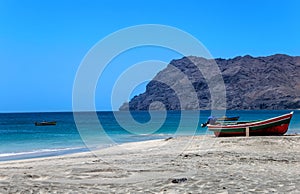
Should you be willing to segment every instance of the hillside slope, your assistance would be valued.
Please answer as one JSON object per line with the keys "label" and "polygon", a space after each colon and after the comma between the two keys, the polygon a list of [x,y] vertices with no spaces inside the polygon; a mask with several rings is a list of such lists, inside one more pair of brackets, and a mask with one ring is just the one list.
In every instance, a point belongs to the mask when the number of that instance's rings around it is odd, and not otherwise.
{"label": "hillside slope", "polygon": [[[232,59],[214,59],[219,67],[226,87],[226,104],[227,109],[300,109],[300,57],[296,57],[280,54],[264,57],[252,57],[248,55],[241,57],[236,57]],[[158,101],[164,104],[167,110],[173,110],[186,109],[190,110],[197,109],[210,109],[211,105],[211,97],[207,83],[197,66],[204,68],[208,68],[213,61],[198,57],[183,57],[182,59],[174,60],[163,70],[157,74],[153,80],[149,82],[144,93],[134,97],[129,103],[124,103],[119,110],[124,110],[128,108],[131,110],[147,110],[151,103],[151,109],[162,109],[161,104],[152,102]],[[186,75],[197,93],[198,100],[191,99],[188,92],[181,94],[177,91],[172,90],[176,84],[181,84],[187,82],[179,74],[174,71],[174,66]],[[163,78],[170,80],[173,86],[157,81]],[[184,100],[179,100],[178,95],[186,96]],[[185,104],[183,106],[180,102]]]}

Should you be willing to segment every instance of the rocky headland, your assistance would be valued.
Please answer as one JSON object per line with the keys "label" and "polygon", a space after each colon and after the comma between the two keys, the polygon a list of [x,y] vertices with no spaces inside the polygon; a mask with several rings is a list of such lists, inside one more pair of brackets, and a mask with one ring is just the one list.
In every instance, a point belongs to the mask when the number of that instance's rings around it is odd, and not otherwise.
{"label": "rocky headland", "polygon": [[[161,71],[147,84],[145,92],[136,96],[121,106],[119,110],[148,110],[149,106],[155,110],[163,109],[162,103],[167,110],[178,110],[183,109],[187,110],[204,109],[211,109],[211,98],[210,89],[203,73],[214,75],[215,72],[210,72],[209,68],[214,63],[218,64],[226,90],[226,109],[237,109],[300,109],[300,56],[296,57],[280,54],[270,56],[262,57],[253,57],[249,55],[236,57],[231,59],[208,59],[193,56],[171,61],[169,65]],[[190,97],[190,93],[185,90],[178,90],[174,91],[174,88],[185,88],[186,78],[176,71],[174,71],[174,67],[182,72],[189,79],[187,84],[192,84],[198,99],[196,100]],[[168,80],[168,83],[164,82],[158,80]],[[199,72],[199,66],[203,70]]]}

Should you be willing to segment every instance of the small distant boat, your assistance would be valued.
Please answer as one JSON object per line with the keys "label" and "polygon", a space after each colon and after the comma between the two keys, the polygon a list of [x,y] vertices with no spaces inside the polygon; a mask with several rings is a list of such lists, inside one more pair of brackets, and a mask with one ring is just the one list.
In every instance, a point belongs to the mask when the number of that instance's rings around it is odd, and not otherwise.
{"label": "small distant boat", "polygon": [[282,135],[286,133],[288,129],[290,121],[293,115],[293,112],[287,114],[272,118],[265,120],[259,121],[237,122],[209,124],[207,126],[209,130],[214,132],[215,136],[219,137],[230,136],[246,136],[247,134],[251,136],[256,136],[277,135]]}
{"label": "small distant boat", "polygon": [[239,116],[235,116],[231,117],[224,116],[219,118],[218,117],[217,121],[235,121],[239,120]]}
{"label": "small distant boat", "polygon": [[35,122],[35,126],[45,126],[52,125],[56,125],[56,121],[44,121],[42,122]]}
{"label": "small distant boat", "polygon": [[237,121],[239,118],[239,116],[229,117],[225,116],[218,118],[216,118],[212,116],[210,116],[207,121],[206,123],[202,123],[201,126],[202,127],[206,127],[209,123],[212,124],[222,124],[220,123],[225,122],[227,123],[229,121]]}

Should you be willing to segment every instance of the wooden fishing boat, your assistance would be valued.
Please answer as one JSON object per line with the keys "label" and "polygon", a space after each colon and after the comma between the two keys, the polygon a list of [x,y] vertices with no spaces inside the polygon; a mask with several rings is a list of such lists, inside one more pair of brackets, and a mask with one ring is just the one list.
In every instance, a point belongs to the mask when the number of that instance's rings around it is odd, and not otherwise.
{"label": "wooden fishing boat", "polygon": [[226,123],[208,124],[207,126],[209,130],[214,132],[215,136],[219,137],[230,136],[256,136],[277,135],[282,135],[286,133],[288,129],[290,121],[293,115],[293,112],[286,114],[276,117],[265,120],[260,121],[240,122],[230,123]]}
{"label": "wooden fishing boat", "polygon": [[56,121],[44,121],[42,122],[35,122],[35,126],[45,126],[52,125],[56,125]]}
{"label": "wooden fishing boat", "polygon": [[239,118],[239,116],[235,116],[231,117],[224,116],[219,118],[218,117],[217,121],[237,121]]}

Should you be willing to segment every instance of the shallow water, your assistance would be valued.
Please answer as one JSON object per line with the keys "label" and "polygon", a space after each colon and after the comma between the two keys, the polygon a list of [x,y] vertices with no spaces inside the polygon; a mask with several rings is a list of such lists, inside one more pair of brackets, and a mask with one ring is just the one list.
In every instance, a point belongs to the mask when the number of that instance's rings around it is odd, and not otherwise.
{"label": "shallow water", "polygon": [[[73,113],[69,112],[47,113],[4,113],[0,114],[0,160],[6,160],[30,158],[46,156],[51,156],[77,152],[88,151],[86,144],[91,148],[100,148],[123,143],[166,138],[171,136],[184,135],[196,135],[213,134],[205,128],[201,128],[200,124],[206,121],[211,114],[211,111],[201,111],[199,116],[199,111],[169,111],[165,120],[159,128],[157,128],[156,118],[162,117],[163,112],[157,112],[152,115],[153,123],[147,125],[143,128],[130,123],[124,112],[116,112],[122,121],[122,126],[117,122],[114,116],[114,112],[98,112],[97,115],[103,129],[100,129],[96,122],[92,120],[90,113],[81,113],[84,119],[79,121],[79,131],[74,121]],[[240,120],[259,120],[277,116],[291,112],[288,110],[252,110],[246,111],[227,111],[226,116],[240,116]],[[289,134],[300,133],[300,111],[295,111],[288,132]],[[146,124],[152,118],[148,112],[141,111],[131,113],[134,119],[141,124]],[[57,121],[57,125],[53,126],[34,126],[35,121]]]}

